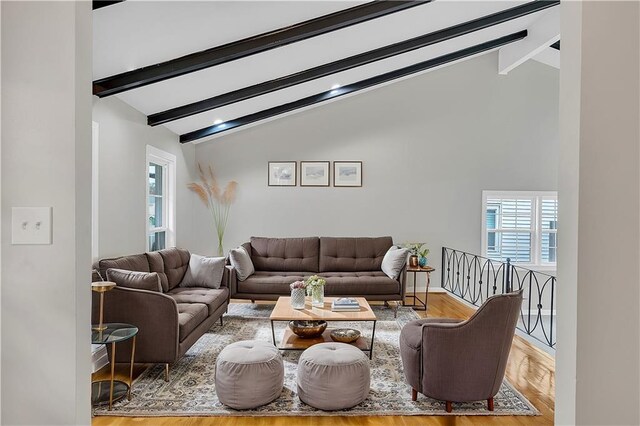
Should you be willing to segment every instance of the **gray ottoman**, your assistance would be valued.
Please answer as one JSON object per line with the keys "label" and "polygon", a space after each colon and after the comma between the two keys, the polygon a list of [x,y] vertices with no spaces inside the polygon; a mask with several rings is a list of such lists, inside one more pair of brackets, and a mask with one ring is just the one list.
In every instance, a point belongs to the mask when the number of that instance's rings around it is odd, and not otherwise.
{"label": "gray ottoman", "polygon": [[369,359],[359,348],[343,343],[323,343],[312,346],[303,352],[298,363],[297,386],[300,399],[308,405],[323,410],[337,410],[350,408],[364,401],[368,396],[370,385],[370,372]]}
{"label": "gray ottoman", "polygon": [[276,347],[270,343],[262,341],[241,341],[230,344],[221,351],[217,358],[215,378],[216,393],[220,402],[234,409],[251,409],[267,404],[276,399],[282,391],[284,379],[284,368],[282,358]]}

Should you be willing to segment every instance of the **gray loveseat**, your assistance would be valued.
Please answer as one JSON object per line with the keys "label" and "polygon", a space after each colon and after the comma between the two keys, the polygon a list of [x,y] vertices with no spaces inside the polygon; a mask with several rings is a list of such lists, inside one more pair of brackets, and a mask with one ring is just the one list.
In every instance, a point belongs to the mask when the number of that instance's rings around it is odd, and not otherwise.
{"label": "gray loveseat", "polygon": [[[161,291],[153,291],[117,286],[106,294],[104,300],[104,321],[128,323],[137,326],[139,330],[136,346],[135,360],[139,363],[164,363],[168,374],[168,365],[177,361],[218,319],[222,322],[222,315],[226,312],[229,300],[229,269],[225,268],[220,289],[192,287],[179,287],[189,264],[190,254],[187,250],[171,248],[155,252],[138,254],[109,259],[100,259],[94,266],[103,279],[107,277],[107,270],[111,268],[143,272],[157,272],[160,280]],[[116,362],[130,362],[130,343],[123,343],[123,350],[117,349]],[[94,294],[92,306],[92,321],[97,324],[99,313],[98,296]],[[95,273],[93,280],[99,279]]]}
{"label": "gray loveseat", "polygon": [[318,275],[326,279],[325,296],[357,296],[376,301],[404,301],[406,274],[406,265],[397,279],[390,278],[381,270],[382,260],[387,251],[393,244],[392,238],[387,236],[374,238],[362,237],[317,237],[295,238],[273,238],[253,237],[243,246],[250,256],[256,272],[243,281],[238,280],[232,267],[229,282],[232,299],[275,300],[280,296],[290,295],[289,285],[296,280],[302,280],[312,275]]}

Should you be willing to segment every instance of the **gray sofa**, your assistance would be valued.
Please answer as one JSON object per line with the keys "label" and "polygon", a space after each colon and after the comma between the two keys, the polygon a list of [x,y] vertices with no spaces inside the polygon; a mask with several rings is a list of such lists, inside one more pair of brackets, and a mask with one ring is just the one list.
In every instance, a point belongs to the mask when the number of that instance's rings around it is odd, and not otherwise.
{"label": "gray sofa", "polygon": [[302,280],[312,275],[318,275],[326,279],[325,296],[361,296],[369,300],[382,301],[404,301],[406,278],[406,265],[396,280],[390,278],[381,270],[382,260],[387,251],[393,244],[392,238],[387,236],[374,238],[362,237],[343,238],[339,237],[276,238],[253,237],[243,246],[249,254],[256,272],[241,282],[232,267],[229,281],[231,297],[238,299],[263,300],[277,300],[278,297],[290,294],[289,284],[297,280]]}
{"label": "gray sofa", "polygon": [[[104,300],[104,321],[128,323],[138,327],[135,360],[140,363],[163,363],[167,365],[176,361],[218,320],[222,321],[222,315],[226,312],[229,300],[229,269],[225,268],[220,289],[189,287],[178,287],[189,265],[190,254],[187,250],[172,248],[155,252],[138,254],[109,259],[101,259],[93,266],[100,276],[94,273],[93,280],[107,277],[107,271],[111,268],[142,272],[157,273],[161,284],[161,291],[153,291],[117,286],[106,294]],[[130,343],[123,343],[116,353],[116,362],[130,362]],[[98,296],[94,294],[92,306],[92,323],[98,323],[99,307]]]}

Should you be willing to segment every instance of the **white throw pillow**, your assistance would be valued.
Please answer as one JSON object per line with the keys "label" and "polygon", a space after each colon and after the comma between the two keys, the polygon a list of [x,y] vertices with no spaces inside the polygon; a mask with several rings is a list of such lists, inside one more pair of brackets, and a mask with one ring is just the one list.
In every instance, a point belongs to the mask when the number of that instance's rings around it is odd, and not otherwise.
{"label": "white throw pillow", "polygon": [[181,287],[204,287],[216,289],[220,288],[225,266],[225,257],[206,257],[195,254],[191,254],[188,268],[180,284]]}
{"label": "white throw pillow", "polygon": [[240,246],[240,247],[231,250],[229,255],[231,264],[236,270],[237,277],[239,281],[244,281],[251,275],[255,272],[255,269],[250,256],[244,247]]}
{"label": "white throw pillow", "polygon": [[388,276],[393,279],[398,279],[399,275],[406,263],[408,253],[408,249],[395,246],[392,246],[387,252],[383,258],[381,268],[384,273]]}

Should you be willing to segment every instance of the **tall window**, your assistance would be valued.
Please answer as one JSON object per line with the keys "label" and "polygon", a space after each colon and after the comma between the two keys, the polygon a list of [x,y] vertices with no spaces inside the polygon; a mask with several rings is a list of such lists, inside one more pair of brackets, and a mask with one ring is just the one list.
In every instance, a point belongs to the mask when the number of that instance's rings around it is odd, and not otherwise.
{"label": "tall window", "polygon": [[483,208],[482,255],[491,259],[503,261],[509,258],[512,262],[538,266],[547,266],[554,267],[556,263],[557,245],[557,192],[547,192],[483,191]]}
{"label": "tall window", "polygon": [[147,146],[147,192],[146,199],[147,251],[156,251],[175,245],[175,168],[176,160],[174,156],[151,146]]}

